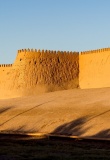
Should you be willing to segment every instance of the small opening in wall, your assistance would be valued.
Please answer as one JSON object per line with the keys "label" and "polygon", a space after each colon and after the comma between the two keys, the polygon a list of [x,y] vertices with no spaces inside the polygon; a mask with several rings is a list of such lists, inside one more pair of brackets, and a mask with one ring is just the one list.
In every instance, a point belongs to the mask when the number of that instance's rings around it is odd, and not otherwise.
{"label": "small opening in wall", "polygon": [[34,63],[36,66],[36,61]]}
{"label": "small opening in wall", "polygon": [[60,63],[59,57],[58,59],[58,63]]}
{"label": "small opening in wall", "polygon": [[22,59],[19,60],[22,61]]}

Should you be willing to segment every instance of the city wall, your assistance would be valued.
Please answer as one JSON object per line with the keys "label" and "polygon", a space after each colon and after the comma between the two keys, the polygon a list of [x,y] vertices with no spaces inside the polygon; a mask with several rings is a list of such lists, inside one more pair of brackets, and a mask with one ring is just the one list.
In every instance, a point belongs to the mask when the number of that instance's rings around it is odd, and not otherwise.
{"label": "city wall", "polygon": [[48,90],[51,91],[59,89],[63,89],[74,88],[78,86],[79,82],[78,78],[79,70],[79,56],[78,52],[66,52],[45,50],[39,51],[41,50],[31,50],[27,49],[29,50],[19,50],[18,53],[17,57],[12,67],[17,69],[15,70],[19,70],[20,66],[22,68],[22,72],[20,69],[19,78],[19,83],[21,86],[21,88],[30,88],[38,86],[45,86],[47,91]]}
{"label": "city wall", "polygon": [[64,52],[60,51],[40,50],[26,49],[18,50],[17,56],[13,64],[1,64],[0,67],[0,90],[2,94],[2,91],[10,91],[10,92],[14,91],[14,94],[18,92],[22,93],[23,95],[30,94],[34,92],[35,94],[38,93],[47,92],[65,89],[82,88],[80,89],[91,88],[95,88],[110,87],[110,48],[104,48],[106,49],[102,49],[89,51],[79,53],[77,52],[68,52],[64,51]]}
{"label": "city wall", "polygon": [[[10,90],[10,91],[14,90],[14,91],[18,90],[25,94],[34,90],[36,92],[34,93],[46,92],[64,89],[68,89],[77,88],[79,84],[79,76],[78,78],[79,72],[79,53],[77,52],[69,52],[55,51],[45,50],[39,51],[41,50],[35,50],[26,49],[22,50],[18,50],[17,56],[12,66],[5,65],[1,65],[0,67],[3,72],[2,73],[2,78],[0,78],[0,89]],[[3,71],[5,67],[10,69],[8,70]]]}
{"label": "city wall", "polygon": [[0,89],[2,87],[3,83],[7,83],[6,78],[5,80],[6,76],[6,74],[7,76],[10,71],[11,71],[12,67],[12,64],[0,64]]}
{"label": "city wall", "polygon": [[97,88],[110,87],[110,48],[104,48],[102,49],[89,51],[83,52],[80,53],[79,58],[79,86],[81,89],[90,88]]}

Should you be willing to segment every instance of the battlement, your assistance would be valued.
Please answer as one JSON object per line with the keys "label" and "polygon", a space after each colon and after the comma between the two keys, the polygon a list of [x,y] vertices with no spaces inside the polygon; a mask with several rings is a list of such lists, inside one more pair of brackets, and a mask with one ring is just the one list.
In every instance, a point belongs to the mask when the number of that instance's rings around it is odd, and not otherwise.
{"label": "battlement", "polygon": [[0,67],[12,67],[12,64],[0,64]]}
{"label": "battlement", "polygon": [[109,51],[110,53],[110,48],[101,48],[103,49],[92,50],[80,52],[81,55],[86,54],[87,54],[100,53]]}
{"label": "battlement", "polygon": [[48,59],[49,57],[54,59],[55,58],[59,58],[61,59],[66,58],[66,57],[71,59],[75,56],[79,56],[79,52],[65,51],[61,51],[57,50],[59,51],[51,50],[43,50],[37,49],[39,50],[35,49],[20,49],[22,50],[18,50],[16,59],[14,63],[14,66],[18,66],[20,64],[27,63],[28,59],[29,61],[31,60],[35,60],[35,61],[39,59],[40,58]]}
{"label": "battlement", "polygon": [[81,88],[95,88],[110,87],[110,48],[101,48],[103,49],[91,50],[82,52],[64,51],[47,50],[33,49],[24,49],[18,50],[16,58],[13,64],[0,64],[0,87],[3,89],[16,90],[27,91],[34,90],[35,94],[37,92],[46,92],[64,89],[71,89],[80,87]]}
{"label": "battlement", "polygon": [[[74,52],[76,51],[72,52],[74,51],[61,51],[57,50],[59,51],[51,50],[47,50],[33,49],[20,49],[22,50],[18,50],[18,54],[21,53],[38,53],[42,55],[43,54],[79,54],[79,52]],[[109,52],[110,50],[110,48],[101,48],[103,49],[92,50],[84,51],[80,52],[81,55],[86,54],[100,53],[105,52]]]}
{"label": "battlement", "polygon": [[43,50],[37,49],[39,50],[35,49],[20,49],[22,50],[18,50],[18,53],[24,52],[25,53],[29,52],[32,53],[32,52],[35,53],[46,53],[44,54],[49,53],[50,53],[53,54],[51,53],[58,54],[78,54],[79,52],[65,51],[61,51],[57,50],[59,51],[51,50]]}

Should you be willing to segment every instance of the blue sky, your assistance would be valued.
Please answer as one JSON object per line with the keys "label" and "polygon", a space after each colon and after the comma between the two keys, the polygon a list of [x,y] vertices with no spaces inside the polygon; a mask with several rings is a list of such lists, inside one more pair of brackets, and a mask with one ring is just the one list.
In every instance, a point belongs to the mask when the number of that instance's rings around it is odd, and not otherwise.
{"label": "blue sky", "polygon": [[81,51],[102,48],[110,47],[110,0],[0,0],[0,63],[13,63],[18,49],[31,48],[40,49],[44,49],[68,51]]}

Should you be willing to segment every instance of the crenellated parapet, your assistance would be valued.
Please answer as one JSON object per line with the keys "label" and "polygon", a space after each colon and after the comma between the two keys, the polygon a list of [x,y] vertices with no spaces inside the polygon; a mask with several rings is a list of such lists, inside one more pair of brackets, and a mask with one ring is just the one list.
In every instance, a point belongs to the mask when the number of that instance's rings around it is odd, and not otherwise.
{"label": "crenellated parapet", "polygon": [[0,64],[0,67],[12,67],[12,64]]}
{"label": "crenellated parapet", "polygon": [[[0,72],[1,74],[0,85],[3,85],[6,89],[6,87],[12,89],[30,90],[32,88],[37,90],[37,86],[39,92],[39,87],[43,86],[42,90],[48,91],[52,91],[61,89],[78,88],[76,87],[85,88],[110,87],[110,75],[109,71],[110,65],[110,48],[101,48],[103,49],[91,50],[82,52],[78,52],[53,50],[28,49],[24,49],[18,50],[18,53],[16,58],[13,64],[0,64]],[[9,80],[11,80],[10,83],[9,85]]]}
{"label": "crenellated parapet", "polygon": [[103,49],[92,50],[80,52],[81,55],[88,54],[99,53],[106,52],[110,52],[110,48],[101,48]]}
{"label": "crenellated parapet", "polygon": [[30,59],[46,58],[49,57],[47,58],[51,57],[55,58],[56,57],[63,57],[61,56],[66,57],[66,56],[69,57],[71,56],[72,58],[74,54],[75,57],[75,55],[78,56],[79,54],[79,52],[65,51],[61,51],[57,50],[59,51],[51,50],[46,50],[42,49],[44,50],[36,49],[20,49],[22,50],[18,50],[18,52],[14,65],[16,65],[18,63],[20,62],[18,61],[22,62],[27,59],[27,60]]}
{"label": "crenellated parapet", "polygon": [[39,50],[35,49],[22,49],[17,51],[19,52],[17,53],[27,53],[28,52],[33,53],[31,52],[36,53],[46,53],[44,54],[49,53],[50,53],[53,54],[51,53],[58,54],[78,54],[79,52],[65,51],[61,51],[57,50],[59,51],[51,50],[46,50],[42,49],[44,50],[37,49]]}

